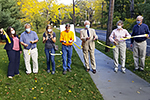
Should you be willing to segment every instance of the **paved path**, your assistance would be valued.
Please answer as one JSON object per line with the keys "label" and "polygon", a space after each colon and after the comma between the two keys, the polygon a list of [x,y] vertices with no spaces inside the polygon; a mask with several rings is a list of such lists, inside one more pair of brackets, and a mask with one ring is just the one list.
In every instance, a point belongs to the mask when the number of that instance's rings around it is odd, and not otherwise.
{"label": "paved path", "polygon": [[[126,69],[126,74],[124,74],[120,71],[117,73],[116,74],[113,70],[113,60],[107,56],[96,49],[95,50],[95,54],[97,69],[97,73],[95,74],[93,74],[90,70],[89,74],[90,74],[98,89],[102,95],[104,99],[105,100],[150,100],[150,84],[133,73],[131,71],[127,70]],[[74,44],[74,47],[78,54],[80,58],[84,65],[84,63],[83,54],[81,49],[78,49]],[[76,44],[81,45],[81,41],[77,36],[77,40]]]}

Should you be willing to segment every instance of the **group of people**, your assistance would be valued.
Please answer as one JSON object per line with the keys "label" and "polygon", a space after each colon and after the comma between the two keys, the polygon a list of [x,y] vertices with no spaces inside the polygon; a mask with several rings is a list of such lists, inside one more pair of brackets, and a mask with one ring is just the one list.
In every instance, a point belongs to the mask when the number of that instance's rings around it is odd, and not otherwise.
{"label": "group of people", "polygon": [[[133,28],[132,34],[130,35],[127,30],[122,28],[123,26],[123,21],[121,21],[121,20],[117,22],[117,28],[113,30],[109,38],[111,42],[113,42],[115,46],[117,47],[113,49],[114,61],[114,71],[117,72],[118,72],[118,65],[119,67],[118,58],[120,52],[121,68],[122,72],[125,73],[126,73],[125,69],[127,68],[125,68],[126,52],[126,44],[125,40],[122,39],[124,38],[128,38],[141,35],[145,35],[145,36],[144,38],[143,36],[139,37],[131,38],[131,45],[129,46],[133,47],[133,54],[134,64],[135,68],[134,71],[144,71],[145,64],[145,60],[146,54],[147,43],[146,41],[150,34],[150,33],[149,29],[147,25],[143,23],[143,17],[139,15],[136,20],[137,23]],[[148,34],[146,35],[144,34]]]}
{"label": "group of people", "polygon": [[[8,78],[13,78],[14,75],[19,75],[20,55],[23,50],[25,64],[26,68],[26,74],[28,75],[32,73],[30,62],[30,58],[32,58],[33,64],[33,73],[37,74],[38,72],[38,54],[37,43],[39,39],[35,31],[31,31],[31,25],[27,23],[26,25],[25,23],[25,31],[21,34],[20,39],[20,41],[13,27],[8,27],[6,32],[9,37],[11,41],[11,43],[8,41],[7,36],[3,34],[3,29],[0,29],[1,33],[1,35],[0,33],[1,38],[6,40],[6,44],[4,48],[6,51],[9,59],[8,72],[7,74]],[[143,17],[138,15],[137,19],[137,23],[134,27],[133,30],[132,35],[129,34],[127,30],[122,28],[123,26],[123,21],[119,20],[117,23],[117,28],[113,30],[109,38],[111,42],[113,42],[115,46],[117,47],[113,49],[114,59],[114,71],[118,73],[118,65],[119,67],[118,58],[120,52],[121,68],[123,73],[126,73],[125,69],[126,51],[126,44],[125,40],[121,39],[126,37],[129,38],[132,36],[141,35],[146,34],[150,34],[148,26],[146,24],[142,23],[143,19]],[[95,49],[95,42],[98,38],[94,29],[90,28],[90,22],[85,20],[84,24],[85,28],[80,31],[80,38],[82,41],[82,46],[83,54],[85,62],[86,70],[88,72],[90,71],[89,58],[89,54],[91,63],[92,71],[95,75],[96,71],[96,65],[94,53]],[[71,72],[71,63],[72,51],[72,47],[74,40],[74,34],[70,29],[70,24],[66,24],[65,26],[65,30],[61,32],[60,39],[61,44],[62,42],[62,48],[63,68],[63,73],[64,75],[68,72],[67,71]],[[54,58],[55,50],[56,35],[51,25],[47,24],[46,30],[43,35],[43,42],[45,45],[45,53],[47,61],[47,72],[50,73],[55,74],[55,62]],[[148,37],[142,37],[132,38],[131,41],[131,48],[133,45],[133,56],[135,68],[135,72],[137,70],[144,71],[145,62],[146,50],[147,45],[146,40],[149,36],[149,35],[146,36]],[[50,61],[52,64],[52,72],[50,69]],[[21,45],[23,44],[24,48],[22,51]],[[139,65],[139,61],[140,59],[140,63]]]}
{"label": "group of people", "polygon": [[[37,43],[39,40],[37,33],[31,30],[31,25],[27,23],[26,25],[25,23],[25,30],[21,35],[19,40],[17,33],[16,35],[16,33],[14,28],[12,27],[8,27],[5,35],[4,32],[6,32],[2,30],[4,29],[0,29],[0,38],[6,40],[6,44],[4,48],[6,51],[9,59],[8,72],[7,74],[8,78],[13,78],[14,75],[19,75],[20,56],[20,55],[22,52],[23,51],[25,64],[26,68],[26,74],[28,75],[32,73],[30,61],[30,58],[32,58],[33,66],[33,73],[37,74],[38,72],[38,54]],[[62,47],[63,69],[63,74],[66,74],[68,69],[69,72],[71,72],[71,61],[72,51],[72,47],[74,40],[74,34],[71,30],[70,32],[70,24],[66,24],[65,28],[67,29],[62,32],[61,31],[60,42],[62,43]],[[45,43],[45,53],[47,61],[47,72],[50,73],[55,74],[55,66],[54,55],[50,55],[53,54],[55,54],[55,48],[56,36],[55,32],[53,32],[52,26],[48,24],[46,28],[46,30],[43,35],[43,43]],[[52,64],[52,71],[50,71],[50,61]],[[22,51],[21,45],[25,46],[24,47],[24,48]],[[8,38],[9,36],[9,38],[11,42],[9,42]],[[67,64],[66,62],[67,59]]]}

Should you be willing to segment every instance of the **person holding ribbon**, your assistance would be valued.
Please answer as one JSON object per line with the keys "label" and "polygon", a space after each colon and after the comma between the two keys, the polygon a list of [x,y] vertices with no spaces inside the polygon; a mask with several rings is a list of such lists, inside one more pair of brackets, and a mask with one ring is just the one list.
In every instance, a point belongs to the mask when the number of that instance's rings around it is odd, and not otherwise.
{"label": "person holding ribbon", "polygon": [[[72,47],[74,40],[74,34],[71,30],[70,32],[70,24],[68,24],[70,23],[66,24],[65,28],[67,28],[65,30],[61,32],[60,39],[61,44],[62,42],[62,51],[63,55],[62,53],[63,63],[63,74],[65,75],[67,73],[67,69],[70,73],[71,71],[71,63],[72,51]],[[66,62],[67,59],[67,64]]]}
{"label": "person holding ribbon", "polygon": [[95,75],[96,71],[96,66],[94,53],[95,47],[95,41],[93,41],[98,39],[98,35],[97,37],[95,30],[91,28],[90,27],[90,22],[89,21],[85,21],[84,24],[85,28],[80,31],[80,38],[82,41],[83,52],[85,63],[87,69],[86,70],[88,73],[90,71],[89,60],[89,54],[90,52],[90,57],[92,69],[92,71]]}
{"label": "person holding ribbon", "polygon": [[24,50],[23,51],[24,55],[24,59],[26,68],[26,72],[28,76],[32,71],[31,72],[30,58],[31,56],[33,63],[33,73],[37,74],[38,72],[38,52],[36,43],[38,42],[38,37],[36,33],[37,32],[31,31],[31,25],[27,23],[26,25],[25,23],[25,31],[21,34],[20,39],[21,44],[24,46]]}
{"label": "person holding ribbon", "polygon": [[[0,31],[1,31],[1,34],[0,34],[3,40],[4,39],[6,40],[6,44],[4,48],[6,51],[9,59],[8,72],[7,74],[8,78],[13,78],[14,75],[19,75],[19,71],[20,59],[20,54],[22,53],[22,49],[20,44],[19,39],[16,33],[14,28],[10,26],[10,27],[7,28],[7,32],[6,33],[8,36],[8,38],[5,37],[7,36],[2,34],[5,32],[2,28]],[[10,39],[10,43],[8,42],[9,40],[7,39]]]}
{"label": "person holding ribbon", "polygon": [[113,42],[115,46],[116,44],[116,48],[113,49],[114,63],[114,68],[115,66],[114,71],[117,72],[118,72],[118,65],[119,67],[118,58],[120,52],[121,67],[123,73],[126,73],[125,68],[126,70],[125,66],[126,52],[126,44],[125,40],[122,40],[122,38],[126,38],[126,37],[130,38],[131,36],[128,32],[127,30],[122,28],[123,26],[123,21],[119,20],[117,23],[117,28],[113,30],[109,38],[111,42]]}
{"label": "person holding ribbon", "polygon": [[[133,70],[135,71],[137,70],[144,71],[145,62],[146,52],[147,44],[146,40],[149,36],[148,34],[150,34],[148,26],[146,24],[142,23],[143,19],[143,17],[139,15],[136,20],[137,20],[137,24],[133,27],[132,36],[135,36],[147,34],[148,35],[145,37],[140,37],[132,38],[131,41],[131,46],[130,44],[131,48],[133,45],[133,56],[135,69]],[[139,59],[140,61],[140,66],[139,63]]]}
{"label": "person holding ribbon", "polygon": [[51,59],[52,67],[52,74],[55,74],[55,64],[54,55],[50,55],[52,54],[50,53],[55,54],[55,50],[54,47],[55,49],[56,35],[54,31],[53,33],[52,26],[48,24],[46,28],[46,31],[43,35],[43,43],[45,43],[45,51],[47,62],[47,72],[50,73],[50,61]]}

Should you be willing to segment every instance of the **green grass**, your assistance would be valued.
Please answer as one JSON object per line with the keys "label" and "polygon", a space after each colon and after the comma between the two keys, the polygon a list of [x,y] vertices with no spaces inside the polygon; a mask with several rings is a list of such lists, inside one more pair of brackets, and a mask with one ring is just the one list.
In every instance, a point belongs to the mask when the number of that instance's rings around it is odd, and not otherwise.
{"label": "green grass", "polygon": [[[131,71],[145,80],[150,83],[150,57],[148,56],[146,56],[145,63],[145,71],[143,72],[138,71],[134,72],[133,69],[134,71],[134,63],[133,56],[133,52],[127,48],[126,53],[126,65],[125,65],[127,69],[129,69]],[[95,45],[96,49],[97,49],[108,56],[109,57],[113,59],[113,51],[111,48],[109,52],[105,52],[105,47],[102,46],[96,42]],[[80,37],[80,34],[78,33],[75,34],[79,37]],[[99,42],[101,42],[105,44],[105,42],[101,41]]]}
{"label": "green grass", "polygon": [[[63,71],[62,64],[62,57],[60,56],[56,56],[55,58],[56,68],[56,72],[53,76],[51,73],[49,75],[46,71],[47,67],[46,62],[46,57],[44,51],[44,45],[42,42],[42,34],[39,34],[38,50],[39,58],[38,60],[39,64],[39,72],[38,74],[34,74],[26,75],[25,71],[25,67],[24,63],[23,54],[21,54],[21,58],[20,67],[19,72],[20,70],[20,76],[16,76],[15,75],[13,79],[8,79],[7,76],[8,58],[5,50],[3,49],[4,45],[2,43],[0,46],[0,55],[1,53],[0,60],[0,100],[34,100],[32,99],[41,100],[72,100],[103,100],[102,96],[96,87],[96,86],[90,76],[89,73],[86,72],[84,67],[80,59],[77,55],[77,54],[74,48],[73,50],[72,61],[72,72],[69,72],[65,75],[62,74],[62,69]],[[59,41],[59,31],[55,30],[57,38],[57,43],[55,43],[59,46],[59,50],[61,50],[61,44]],[[59,52],[58,50],[57,53]]]}

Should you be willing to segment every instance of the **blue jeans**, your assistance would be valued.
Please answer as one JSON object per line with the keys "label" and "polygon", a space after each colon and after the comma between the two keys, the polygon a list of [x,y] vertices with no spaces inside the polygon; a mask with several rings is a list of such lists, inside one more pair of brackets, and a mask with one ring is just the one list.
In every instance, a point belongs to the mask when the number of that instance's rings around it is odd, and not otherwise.
{"label": "blue jeans", "polygon": [[[67,69],[71,69],[71,64],[72,50],[72,46],[68,46],[62,45],[62,51],[63,55],[62,53],[63,63],[63,71],[66,71]],[[66,60],[67,60],[67,64],[66,65]],[[69,59],[67,59],[67,58],[68,58]]]}
{"label": "blue jeans", "polygon": [[52,71],[55,71],[55,64],[54,55],[50,55],[50,53],[55,54],[55,52],[54,48],[48,49],[45,48],[45,52],[47,60],[47,69],[50,70],[50,59],[52,63]]}

